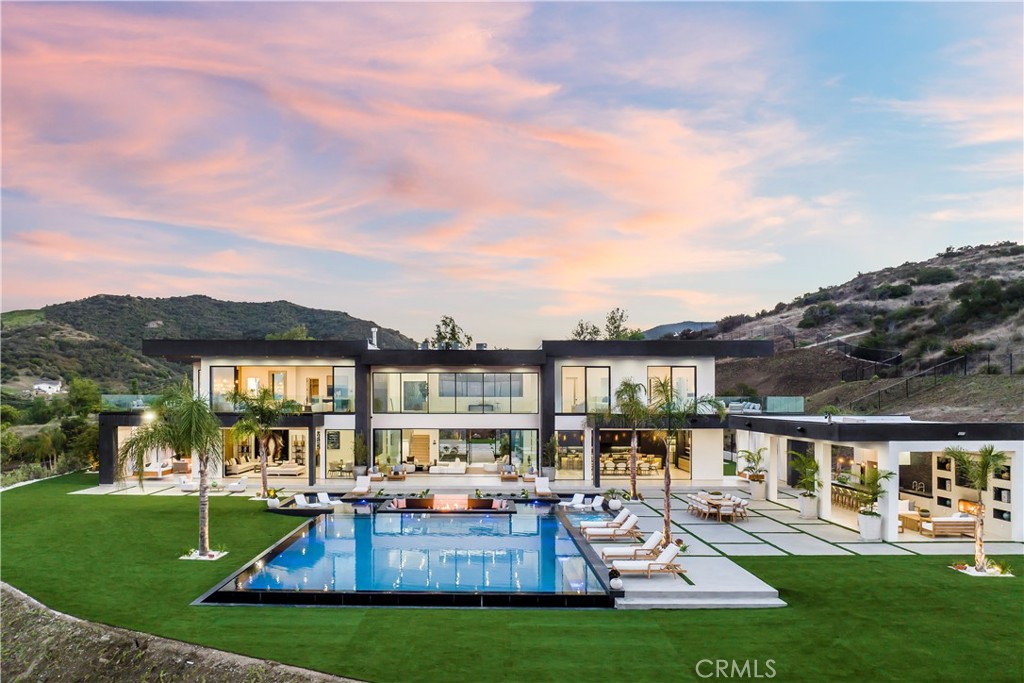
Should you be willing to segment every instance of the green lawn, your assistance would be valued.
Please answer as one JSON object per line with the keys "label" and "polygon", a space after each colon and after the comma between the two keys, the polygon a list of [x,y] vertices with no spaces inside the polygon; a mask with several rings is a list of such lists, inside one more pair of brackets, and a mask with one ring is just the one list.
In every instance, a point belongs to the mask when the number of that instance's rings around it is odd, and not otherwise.
{"label": "green lawn", "polygon": [[[232,554],[214,563],[180,562],[176,557],[195,543],[196,497],[68,496],[67,492],[96,482],[95,476],[73,475],[6,492],[0,498],[3,513],[1,578],[52,607],[83,618],[371,681],[700,681],[693,670],[699,659],[761,660],[773,659],[776,681],[1020,681],[1024,675],[1021,659],[1024,581],[1016,579],[972,579],[945,569],[952,557],[741,558],[736,561],[779,589],[789,608],[769,610],[659,611],[456,610],[323,608],[191,607],[190,602],[298,524],[297,519],[265,513],[260,504],[237,498],[212,498],[213,546],[224,544]],[[1020,557],[1010,562],[1024,572]]]}

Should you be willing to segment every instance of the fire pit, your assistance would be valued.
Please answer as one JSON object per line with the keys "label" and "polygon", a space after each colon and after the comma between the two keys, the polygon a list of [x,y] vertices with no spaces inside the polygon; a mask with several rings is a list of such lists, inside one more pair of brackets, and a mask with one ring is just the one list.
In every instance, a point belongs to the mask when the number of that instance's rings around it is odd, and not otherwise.
{"label": "fire pit", "polygon": [[483,512],[502,513],[515,513],[515,505],[511,500],[495,498],[478,498],[454,494],[438,494],[430,497],[420,498],[394,498],[378,505],[376,511],[380,513],[396,512],[425,511],[448,513],[479,513]]}

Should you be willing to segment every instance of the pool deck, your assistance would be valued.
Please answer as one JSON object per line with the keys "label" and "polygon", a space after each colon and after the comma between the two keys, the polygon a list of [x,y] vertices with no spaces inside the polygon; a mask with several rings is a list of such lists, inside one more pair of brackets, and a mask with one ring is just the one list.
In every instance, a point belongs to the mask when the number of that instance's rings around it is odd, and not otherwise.
{"label": "pool deck", "polygon": [[[616,600],[617,609],[684,609],[785,607],[777,590],[730,560],[729,556],[769,555],[778,556],[912,554],[973,554],[974,544],[970,539],[927,538],[908,531],[895,542],[862,542],[855,528],[822,520],[800,520],[797,513],[797,499],[789,492],[780,489],[780,501],[752,501],[748,519],[728,522],[701,519],[687,513],[683,494],[701,489],[715,489],[749,498],[746,481],[735,476],[712,481],[675,481],[673,488],[673,536],[684,541],[689,549],[679,558],[686,575],[623,576],[624,596]],[[412,475],[405,481],[372,482],[370,489],[391,496],[422,491],[453,493],[475,492],[514,494],[524,489],[533,494],[532,483],[503,483],[494,475],[468,475],[455,478],[444,475]],[[663,527],[663,494],[660,481],[640,480],[639,487],[646,500],[626,503],[640,518],[638,528],[646,534]],[[74,493],[86,495],[195,495],[182,493],[172,477],[147,481],[141,490],[135,482],[92,487]],[[353,480],[331,480],[311,486],[294,478],[271,478],[270,486],[284,489],[286,493],[324,491],[344,495],[352,489]],[[988,537],[985,546],[990,554],[1024,555],[1024,543]],[[553,493],[568,495],[579,491],[592,495],[600,491],[578,480],[551,481]],[[258,490],[259,478],[250,476],[247,492],[230,494],[222,488],[233,480],[223,479],[221,488],[210,495],[249,498]],[[628,480],[604,480],[602,487],[628,485]],[[598,554],[605,544],[593,544]]]}

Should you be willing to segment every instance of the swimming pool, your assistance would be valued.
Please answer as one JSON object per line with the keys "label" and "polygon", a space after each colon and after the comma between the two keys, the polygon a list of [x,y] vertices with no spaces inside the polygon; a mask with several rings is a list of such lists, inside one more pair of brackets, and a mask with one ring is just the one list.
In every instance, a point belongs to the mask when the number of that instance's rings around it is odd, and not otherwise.
{"label": "swimming pool", "polygon": [[558,606],[594,607],[611,606],[611,596],[592,568],[595,558],[584,556],[592,552],[584,542],[579,545],[560,514],[535,514],[529,511],[513,514],[450,514],[428,513],[323,515],[309,521],[202,599],[204,603],[501,606]]}

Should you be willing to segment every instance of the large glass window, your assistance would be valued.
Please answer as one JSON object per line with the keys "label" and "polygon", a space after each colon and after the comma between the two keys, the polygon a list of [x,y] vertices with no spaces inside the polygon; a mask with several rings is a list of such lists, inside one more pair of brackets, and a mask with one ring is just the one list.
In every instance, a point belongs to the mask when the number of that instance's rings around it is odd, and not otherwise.
{"label": "large glass window", "polygon": [[333,405],[333,412],[350,413],[355,411],[355,367],[333,367],[333,385],[329,388],[330,400]]}
{"label": "large glass window", "polygon": [[584,432],[580,430],[565,430],[556,432],[558,447],[558,452],[554,463],[557,470],[557,479],[585,479],[584,464]]}
{"label": "large glass window", "polygon": [[402,460],[402,429],[374,429],[373,434],[373,442],[374,463],[381,469],[399,464]]}
{"label": "large glass window", "polygon": [[596,367],[564,366],[562,370],[560,412],[581,414],[608,410],[611,404],[610,383],[610,367]]}
{"label": "large glass window", "polygon": [[426,373],[415,374],[403,373],[401,377],[402,391],[402,412],[411,413],[428,413],[428,381]]}
{"label": "large glass window", "polygon": [[352,477],[354,472],[354,438],[355,432],[351,430],[333,430],[327,429],[325,433],[325,460],[327,464],[327,478]]}
{"label": "large glass window", "polygon": [[560,413],[586,413],[586,376],[584,367],[568,366],[562,368],[561,375],[561,398]]}
{"label": "large glass window", "polygon": [[372,378],[374,412],[433,413],[537,413],[539,409],[538,373],[399,373],[375,372]]}
{"label": "large glass window", "polygon": [[229,395],[236,391],[237,387],[236,380],[237,375],[235,366],[210,366],[210,389],[211,405],[214,411],[221,412],[234,411],[234,404],[227,400]]}
{"label": "large glass window", "polygon": [[587,399],[587,412],[596,412],[607,411],[611,406],[610,379],[610,369],[606,367],[588,367],[586,371]]}
{"label": "large glass window", "polygon": [[655,380],[671,379],[671,383],[679,398],[683,400],[693,400],[696,396],[696,366],[648,366],[648,397],[653,396]]}
{"label": "large glass window", "polygon": [[373,373],[373,411],[380,413],[401,412],[401,375],[397,373]]}

